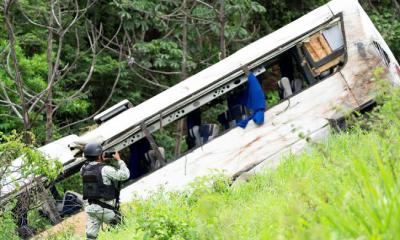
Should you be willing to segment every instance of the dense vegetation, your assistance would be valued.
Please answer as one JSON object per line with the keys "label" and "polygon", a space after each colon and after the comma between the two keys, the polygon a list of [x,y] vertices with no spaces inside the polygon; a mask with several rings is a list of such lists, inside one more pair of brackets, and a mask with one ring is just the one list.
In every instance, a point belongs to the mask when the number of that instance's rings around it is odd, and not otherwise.
{"label": "dense vegetation", "polygon": [[[56,161],[50,161],[42,156],[42,154],[34,149],[33,145],[28,145],[23,142],[23,137],[14,131],[6,135],[0,132],[0,181],[1,183],[0,190],[11,188],[14,186],[18,187],[21,183],[22,179],[25,179],[33,175],[38,176],[44,176],[51,181],[55,179],[60,174],[61,164]],[[7,202],[2,201],[0,208],[0,239],[11,239],[16,238],[16,224],[12,215],[17,215],[22,210],[21,207],[26,207],[27,210],[36,208],[43,203],[43,196],[34,191],[26,195],[24,195],[18,200],[12,197],[8,198]],[[18,158],[20,158],[22,164],[18,165],[13,165],[11,161]],[[43,182],[38,179],[34,179],[34,181],[38,187],[43,187]],[[32,214],[37,214],[37,211],[30,211],[30,218],[42,220],[37,216],[32,216]],[[35,139],[32,135],[30,139]]]}

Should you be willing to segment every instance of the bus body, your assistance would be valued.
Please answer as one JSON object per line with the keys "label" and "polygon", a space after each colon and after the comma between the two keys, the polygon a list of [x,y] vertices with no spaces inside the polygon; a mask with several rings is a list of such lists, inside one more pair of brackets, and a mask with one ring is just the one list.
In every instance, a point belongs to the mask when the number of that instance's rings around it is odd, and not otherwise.
{"label": "bus body", "polygon": [[[121,202],[128,202],[135,196],[145,196],[161,187],[168,191],[180,190],[197,177],[204,176],[218,170],[229,176],[237,177],[246,172],[251,172],[267,167],[277,165],[284,154],[301,152],[310,140],[315,141],[328,137],[331,120],[342,118],[346,112],[362,109],[373,102],[375,91],[373,78],[376,68],[382,69],[381,77],[396,85],[400,83],[400,70],[399,65],[389,48],[365,12],[356,0],[333,0],[291,23],[245,47],[223,60],[194,75],[137,106],[128,107],[96,128],[81,136],[72,135],[38,149],[50,158],[62,160],[65,178],[77,172],[85,160],[81,156],[82,148],[86,143],[94,141],[101,143],[106,151],[120,151],[146,138],[143,126],[151,133],[219,99],[232,95],[241,88],[245,87],[247,79],[243,73],[242,67],[246,66],[255,74],[263,85],[270,86],[289,76],[290,83],[298,83],[298,89],[291,89],[291,94],[282,98],[280,102],[265,111],[265,123],[259,127],[251,121],[246,128],[234,127],[227,130],[221,135],[190,151],[159,169],[143,176],[123,188],[121,194]],[[2,188],[2,197],[13,192],[12,188]],[[23,180],[26,185],[30,180]],[[54,151],[56,145],[58,150]]]}

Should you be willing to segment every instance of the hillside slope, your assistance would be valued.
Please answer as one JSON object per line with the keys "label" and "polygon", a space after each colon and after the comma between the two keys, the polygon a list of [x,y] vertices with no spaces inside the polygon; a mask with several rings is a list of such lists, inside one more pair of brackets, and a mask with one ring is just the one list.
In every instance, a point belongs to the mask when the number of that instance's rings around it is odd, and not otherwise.
{"label": "hillside slope", "polygon": [[[366,118],[362,119],[352,129],[334,135],[323,144],[315,144],[304,154],[287,158],[277,169],[267,171],[263,174],[251,178],[248,182],[235,184],[231,188],[231,182],[221,175],[200,179],[184,193],[165,193],[161,190],[148,200],[138,200],[123,207],[126,216],[125,223],[116,228],[101,233],[99,239],[277,239],[395,239],[400,233],[400,196],[399,192],[400,154],[400,91],[396,89],[389,94],[384,94],[381,100],[385,102]],[[52,239],[80,239],[66,232]]]}

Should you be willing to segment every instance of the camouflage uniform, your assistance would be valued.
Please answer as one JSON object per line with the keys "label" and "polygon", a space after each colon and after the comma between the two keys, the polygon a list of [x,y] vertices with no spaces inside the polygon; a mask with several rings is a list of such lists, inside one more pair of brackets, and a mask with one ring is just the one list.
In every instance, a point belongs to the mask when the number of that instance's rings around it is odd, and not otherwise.
{"label": "camouflage uniform", "polygon": [[[110,209],[101,207],[97,204],[88,204],[85,208],[85,212],[87,213],[88,219],[87,218],[86,233],[87,239],[96,239],[100,228],[104,222],[109,224],[114,222],[119,222],[120,218],[120,214]],[[104,166],[101,171],[103,183],[106,185],[110,185],[114,182],[127,180],[130,174],[129,170],[126,165],[122,160],[117,160],[115,166]],[[100,198],[100,201],[112,206],[115,206],[116,199],[108,201],[102,201]],[[98,162],[91,162],[88,164],[101,164]]]}

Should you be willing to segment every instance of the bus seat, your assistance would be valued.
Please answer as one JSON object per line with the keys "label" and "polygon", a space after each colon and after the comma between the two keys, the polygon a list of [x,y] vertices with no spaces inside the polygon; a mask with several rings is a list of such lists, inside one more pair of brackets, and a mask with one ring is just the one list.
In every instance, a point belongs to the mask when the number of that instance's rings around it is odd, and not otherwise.
{"label": "bus seat", "polygon": [[247,116],[246,109],[243,105],[238,105],[240,104],[236,105],[235,105],[228,109],[228,111],[221,113],[218,117],[218,121],[219,121],[221,125],[223,125],[225,129],[228,129],[236,126],[236,121],[238,120],[242,120],[246,119]]}
{"label": "bus seat", "polygon": [[[150,164],[150,169],[148,170],[153,170],[157,169],[161,167],[163,163],[158,160],[156,152],[152,149],[150,150],[144,154],[145,158]],[[163,158],[165,159],[165,149],[162,147],[158,147],[159,150]]]}
{"label": "bus seat", "polygon": [[301,79],[294,79],[292,83],[292,90],[294,94],[299,92],[301,91],[303,87],[303,83]]}
{"label": "bus seat", "polygon": [[217,136],[219,132],[219,128],[217,124],[204,124],[200,126],[200,134],[203,140],[203,144],[211,140]]}
{"label": "bus seat", "polygon": [[[149,150],[149,151],[145,153],[145,157],[147,161],[157,160],[157,156],[154,150],[153,149]],[[163,158],[165,158],[165,149],[162,147],[158,147],[159,150]]]}
{"label": "bus seat", "polygon": [[283,91],[283,98],[287,98],[291,96],[292,94],[293,96],[293,94],[290,82],[288,78],[286,77],[282,77],[284,78],[280,78],[282,79],[278,81],[278,85]]}
{"label": "bus seat", "polygon": [[246,109],[243,105],[235,105],[230,109],[231,119],[234,120],[242,120],[246,119],[247,116]]}
{"label": "bus seat", "polygon": [[223,129],[229,129],[230,127],[231,117],[229,111],[229,110],[225,112],[224,112],[220,114],[219,114],[217,118],[219,123],[225,128]]}
{"label": "bus seat", "polygon": [[189,136],[195,139],[196,147],[200,146],[204,144],[217,136],[219,132],[219,128],[217,124],[203,124],[199,126],[194,126],[193,128],[189,130]]}
{"label": "bus seat", "polygon": [[202,142],[201,139],[199,128],[199,126],[195,125],[197,126],[193,126],[190,130],[189,128],[189,137],[193,139],[194,139],[195,145],[195,147],[200,146]]}

